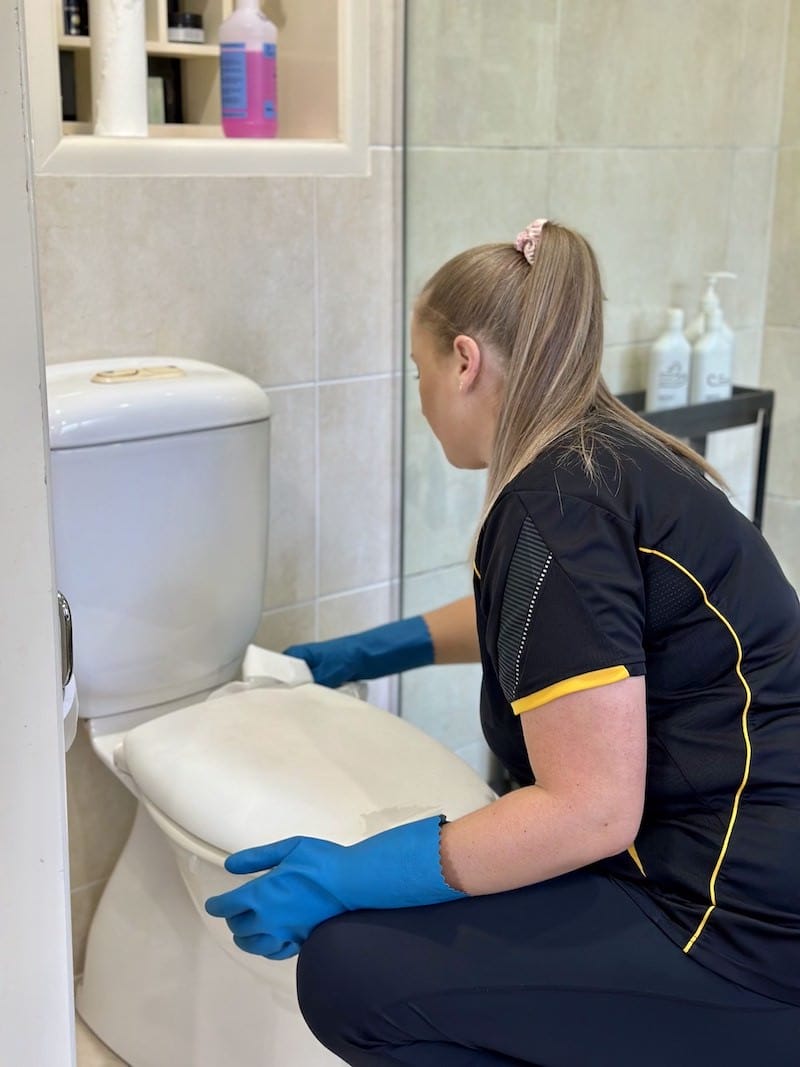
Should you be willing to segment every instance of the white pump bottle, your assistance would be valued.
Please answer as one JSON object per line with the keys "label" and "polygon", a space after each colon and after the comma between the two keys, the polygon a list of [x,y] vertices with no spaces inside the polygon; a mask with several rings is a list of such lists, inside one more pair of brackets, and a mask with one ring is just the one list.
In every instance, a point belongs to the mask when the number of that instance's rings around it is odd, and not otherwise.
{"label": "white pump bottle", "polygon": [[655,342],[651,348],[645,399],[646,411],[652,411],[683,406],[688,402],[691,346],[683,334],[684,312],[679,308],[670,308],[668,314],[668,328]]}
{"label": "white pump bottle", "polygon": [[701,403],[728,398],[732,395],[732,346],[722,329],[723,323],[721,309],[715,309],[710,313],[708,329],[694,345],[692,351],[692,360],[690,394],[690,403]]}

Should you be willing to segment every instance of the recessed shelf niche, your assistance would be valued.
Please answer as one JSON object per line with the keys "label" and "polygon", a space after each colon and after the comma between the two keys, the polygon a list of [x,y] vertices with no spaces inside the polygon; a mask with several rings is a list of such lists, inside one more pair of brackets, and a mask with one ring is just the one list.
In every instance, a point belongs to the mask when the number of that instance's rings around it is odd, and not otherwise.
{"label": "recessed shelf niche", "polygon": [[147,138],[96,137],[93,132],[91,69],[91,7],[102,0],[88,0],[88,34],[75,36],[66,32],[63,0],[25,0],[36,166],[40,173],[125,173],[316,174],[365,173],[367,168],[369,0],[262,0],[262,10],[278,26],[278,137],[273,139],[226,139],[221,130],[218,33],[221,22],[233,12],[235,0],[181,0],[180,10],[202,16],[205,43],[176,43],[168,38],[168,0],[145,0],[145,46],[150,76],[161,79],[167,103],[167,82],[180,107],[168,116],[181,121],[150,122]]}

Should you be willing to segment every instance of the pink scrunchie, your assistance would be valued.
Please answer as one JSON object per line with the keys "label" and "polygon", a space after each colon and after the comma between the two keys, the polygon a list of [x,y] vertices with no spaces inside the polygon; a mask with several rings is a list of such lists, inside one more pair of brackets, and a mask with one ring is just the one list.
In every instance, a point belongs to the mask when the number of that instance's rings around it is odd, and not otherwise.
{"label": "pink scrunchie", "polygon": [[541,236],[543,225],[549,221],[544,218],[540,218],[530,224],[518,234],[514,243],[515,248],[524,255],[528,263],[532,265],[537,244]]}

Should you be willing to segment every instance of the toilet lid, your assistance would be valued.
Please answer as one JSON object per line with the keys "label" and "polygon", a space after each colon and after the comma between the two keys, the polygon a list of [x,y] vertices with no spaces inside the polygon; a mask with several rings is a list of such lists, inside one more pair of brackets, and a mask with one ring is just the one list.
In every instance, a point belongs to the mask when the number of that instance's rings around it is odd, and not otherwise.
{"label": "toilet lid", "polygon": [[387,828],[440,812],[452,819],[486,804],[494,795],[482,779],[457,756],[411,724],[351,696],[313,684],[289,688],[257,688],[230,694],[180,709],[134,728],[124,737],[124,763],[144,799],[194,838],[226,853],[300,834],[349,844]]}

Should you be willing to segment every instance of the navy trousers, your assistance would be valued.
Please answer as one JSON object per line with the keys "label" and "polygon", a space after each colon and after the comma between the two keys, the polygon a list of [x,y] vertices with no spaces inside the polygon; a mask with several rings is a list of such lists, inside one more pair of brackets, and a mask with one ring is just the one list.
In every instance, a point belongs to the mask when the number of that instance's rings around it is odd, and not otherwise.
{"label": "navy trousers", "polygon": [[328,921],[313,931],[298,960],[298,997],[305,1020],[319,1040],[352,1067],[404,1064],[422,1067],[715,1067],[796,1067],[800,1060],[800,1008],[748,991],[702,967],[669,940],[619,887],[602,875],[587,869],[521,890],[420,908],[353,912]]}

